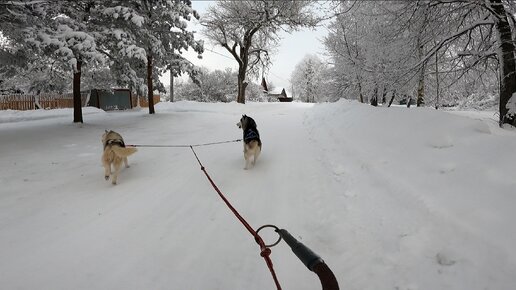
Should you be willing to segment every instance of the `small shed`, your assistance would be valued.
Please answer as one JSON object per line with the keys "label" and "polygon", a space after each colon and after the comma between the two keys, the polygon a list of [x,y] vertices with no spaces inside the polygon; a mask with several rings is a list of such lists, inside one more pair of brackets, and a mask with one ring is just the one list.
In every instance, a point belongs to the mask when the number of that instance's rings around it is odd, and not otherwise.
{"label": "small shed", "polygon": [[130,89],[122,89],[104,90],[92,89],[90,93],[90,99],[88,105],[96,107],[107,111],[110,110],[119,110],[132,109],[132,97]]}

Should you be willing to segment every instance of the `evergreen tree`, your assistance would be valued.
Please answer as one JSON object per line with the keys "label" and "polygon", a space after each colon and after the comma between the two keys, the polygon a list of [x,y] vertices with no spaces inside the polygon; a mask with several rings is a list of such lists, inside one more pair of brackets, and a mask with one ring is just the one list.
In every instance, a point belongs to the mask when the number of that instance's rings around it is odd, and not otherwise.
{"label": "evergreen tree", "polygon": [[73,86],[74,123],[83,122],[81,92],[81,76],[84,65],[96,65],[104,61],[104,56],[98,49],[95,36],[96,32],[100,30],[96,21],[93,9],[97,1],[79,0],[75,1],[37,2],[37,9],[40,13],[36,16],[38,21],[23,29],[25,40],[29,45],[30,49],[38,54],[50,57],[66,67],[73,72]]}
{"label": "evergreen tree", "polygon": [[[104,37],[102,41],[106,48],[105,53],[110,59],[110,63],[117,75],[120,82],[136,89],[139,93],[143,93],[146,88],[149,104],[149,113],[154,114],[153,92],[155,88],[165,93],[165,88],[159,80],[164,71],[173,67],[175,75],[184,72],[196,75],[196,68],[180,54],[191,47],[200,55],[203,51],[203,42],[194,40],[194,32],[187,30],[187,23],[192,17],[199,18],[198,14],[191,7],[191,1],[187,0],[174,1],[158,0],[125,0],[123,1],[109,1],[98,8],[107,28],[104,32]],[[146,75],[145,80],[140,76]]]}

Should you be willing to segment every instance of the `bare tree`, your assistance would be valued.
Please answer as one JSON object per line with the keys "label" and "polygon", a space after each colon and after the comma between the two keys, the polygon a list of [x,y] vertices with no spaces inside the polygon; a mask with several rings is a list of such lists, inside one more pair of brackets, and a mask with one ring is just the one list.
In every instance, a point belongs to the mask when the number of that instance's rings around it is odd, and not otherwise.
{"label": "bare tree", "polygon": [[237,102],[245,104],[245,90],[248,84],[246,80],[249,73],[256,73],[258,68],[267,67],[270,63],[270,56],[272,49],[280,39],[278,33],[282,30],[290,31],[303,27],[313,27],[316,23],[316,18],[310,8],[315,1],[275,0],[243,1],[221,0],[214,6],[210,7],[201,21],[205,28],[204,33],[208,39],[225,48],[234,58],[238,64],[237,84],[238,88]]}
{"label": "bare tree", "polygon": [[364,1],[355,3],[351,9],[344,7],[349,13],[340,14],[329,27],[329,35],[325,38],[324,43],[333,61],[335,76],[341,79],[336,80],[340,85],[340,91],[344,93],[343,97],[357,99],[364,104],[366,96],[371,96],[374,100],[380,88],[386,88],[386,90],[401,89],[402,85],[395,81],[403,72],[403,67],[411,63],[412,59],[412,53],[406,32],[394,32],[397,27],[395,20],[397,19],[396,10],[400,6],[389,7],[389,3],[378,1]]}
{"label": "bare tree", "polygon": [[[330,33],[325,42],[326,46],[332,57],[336,72],[347,76],[350,84],[356,79],[358,90],[356,94],[361,96],[363,90],[368,91],[375,90],[377,79],[384,79],[390,91],[399,91],[402,95],[416,92],[418,106],[435,91],[435,99],[439,96],[441,102],[478,95],[478,90],[482,89],[486,98],[493,94],[499,94],[500,126],[505,123],[516,125],[516,103],[516,71],[515,50],[516,4],[512,0],[473,0],[469,1],[453,0],[432,0],[430,1],[382,1],[356,2],[349,13],[340,14],[331,25]],[[440,86],[435,90],[427,90],[427,86]],[[493,89],[495,83],[499,83],[499,92]]]}
{"label": "bare tree", "polygon": [[291,76],[291,81],[292,87],[298,92],[298,99],[307,102],[320,102],[326,100],[327,96],[324,92],[325,86],[325,74],[327,70],[327,66],[321,60],[317,55],[312,54],[308,54],[297,64]]}
{"label": "bare tree", "polygon": [[[501,0],[490,0],[493,15],[495,19],[496,27],[498,34],[498,39],[500,46],[498,54],[501,63],[500,72],[500,101],[499,105],[500,121],[500,126],[506,123],[516,126],[516,116],[509,114],[509,110],[508,105],[511,98],[516,98],[516,69],[515,56],[516,50],[513,37],[513,32],[509,23],[511,16],[506,10]],[[513,21],[513,29],[515,23]]]}

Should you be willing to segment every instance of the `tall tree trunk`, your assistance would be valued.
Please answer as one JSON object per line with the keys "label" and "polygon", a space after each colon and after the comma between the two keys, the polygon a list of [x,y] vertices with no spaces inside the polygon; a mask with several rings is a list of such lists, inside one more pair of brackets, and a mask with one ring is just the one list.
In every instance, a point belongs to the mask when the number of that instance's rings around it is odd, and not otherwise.
{"label": "tall tree trunk", "polygon": [[386,102],[386,98],[387,90],[385,85],[383,86],[382,99],[382,106],[384,106]]}
{"label": "tall tree trunk", "polygon": [[420,76],[418,81],[417,96],[417,101],[416,103],[418,108],[424,104],[424,97],[425,79],[425,65],[423,65],[421,69],[421,71]]}
{"label": "tall tree trunk", "polygon": [[[417,40],[418,50],[418,57],[420,61],[423,60],[424,54],[424,42],[423,44],[422,39],[424,32],[424,27],[426,26],[428,19],[429,8],[429,4],[424,4],[423,13],[424,13],[423,18]],[[417,107],[421,107],[424,103],[425,85],[425,78],[426,62],[423,62],[420,73],[419,77],[417,90],[416,103]],[[410,99],[407,106],[410,107]]]}
{"label": "tall tree trunk", "polygon": [[[425,79],[425,70],[426,66],[424,63],[421,68],[421,69],[418,82],[417,93],[417,97],[416,101],[417,107],[419,107],[424,104],[424,99]],[[423,45],[419,45],[418,50],[418,54],[420,61],[423,57]],[[418,43],[420,43],[419,37],[418,39]]]}
{"label": "tall tree trunk", "polygon": [[514,52],[515,54],[515,48],[512,37],[511,28],[508,20],[506,11],[501,0],[491,0],[492,8],[495,13],[496,21],[496,28],[499,37],[500,47],[498,53],[501,65],[500,68],[500,94],[499,113],[500,117],[499,124],[501,126],[505,123],[516,126],[516,116],[508,116],[508,109],[506,106],[513,94],[516,93],[516,66]]}
{"label": "tall tree trunk", "polygon": [[439,77],[438,60],[438,55],[436,51],[435,55],[436,59],[435,65],[436,79],[436,96],[435,109],[437,110],[439,107]]}
{"label": "tall tree trunk", "polygon": [[392,104],[394,100],[396,95],[396,91],[393,91],[391,98],[389,102],[388,106],[389,108]]}
{"label": "tall tree trunk", "polygon": [[153,65],[152,61],[153,61],[152,55],[148,54],[147,59],[147,78],[148,94],[148,98],[149,114],[154,114],[155,112],[154,108],[153,93],[153,88],[152,73]]}
{"label": "tall tree trunk", "polygon": [[356,79],[358,80],[359,96],[359,101],[362,103],[364,103],[364,100],[362,92],[362,88],[361,84],[360,79]]}
{"label": "tall tree trunk", "polygon": [[238,89],[237,102],[240,103],[245,104],[245,91],[248,84],[249,83],[245,82],[245,68],[239,68],[238,77]]}
{"label": "tall tree trunk", "polygon": [[373,95],[372,95],[370,104],[373,106],[378,106],[378,99],[377,95],[378,91],[378,87],[376,86],[373,92]]}
{"label": "tall tree trunk", "polygon": [[81,95],[80,90],[81,78],[81,74],[82,60],[79,58],[77,58],[77,62],[76,71],[74,71],[73,76],[73,96],[74,114],[74,118],[73,122],[76,123],[83,123],[82,108]]}

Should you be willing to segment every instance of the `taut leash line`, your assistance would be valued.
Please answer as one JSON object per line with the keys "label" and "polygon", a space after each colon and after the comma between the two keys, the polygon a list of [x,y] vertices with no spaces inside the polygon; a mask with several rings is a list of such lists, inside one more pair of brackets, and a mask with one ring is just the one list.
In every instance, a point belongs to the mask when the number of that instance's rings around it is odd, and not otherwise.
{"label": "taut leash line", "polygon": [[272,261],[270,257],[271,252],[270,248],[266,246],[262,238],[258,234],[250,225],[239,213],[231,204],[227,198],[223,194],[216,185],[207,172],[205,168],[201,162],[193,148],[195,146],[190,146],[190,150],[191,149],[201,168],[201,169],[215,190],[221,198],[226,204],[237,218],[239,220],[255,239],[255,240],[259,245],[261,250],[260,254],[264,259],[270,271],[274,281],[278,290],[281,290],[281,286],[274,270]]}
{"label": "taut leash line", "polygon": [[169,145],[165,144],[159,145],[137,144],[128,144],[125,146],[130,147],[147,147],[160,148],[164,147],[169,148],[186,148],[197,147],[213,145],[221,144],[239,142],[243,140],[241,139],[237,139],[233,140],[223,141],[218,142],[214,142],[197,144],[188,145],[184,144],[173,144]]}

